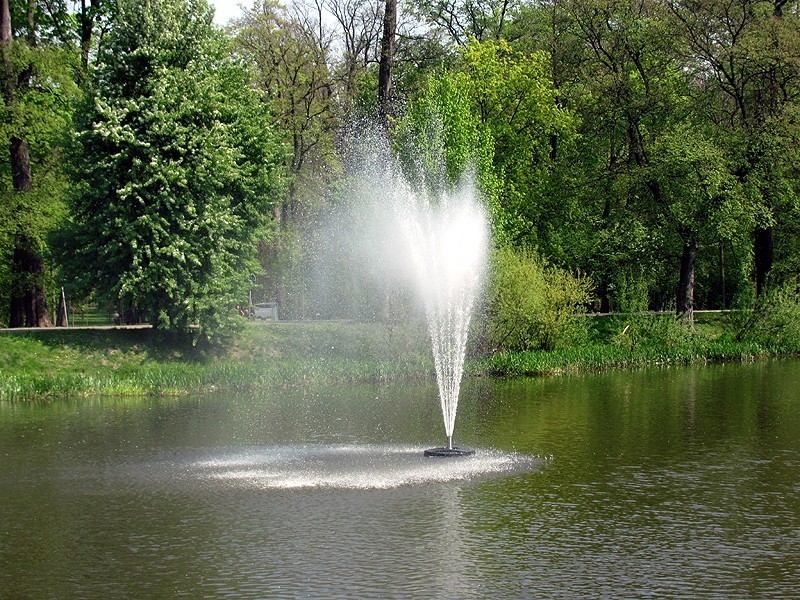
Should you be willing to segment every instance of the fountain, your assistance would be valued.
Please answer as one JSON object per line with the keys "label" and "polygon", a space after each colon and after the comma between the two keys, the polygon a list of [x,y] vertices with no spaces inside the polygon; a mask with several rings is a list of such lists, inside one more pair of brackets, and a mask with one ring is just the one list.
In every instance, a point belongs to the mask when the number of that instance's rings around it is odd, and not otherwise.
{"label": "fountain", "polygon": [[424,304],[435,365],[439,395],[447,439],[447,446],[425,450],[425,456],[439,457],[466,456],[474,454],[473,450],[453,446],[453,435],[471,316],[481,286],[486,264],[488,241],[487,217],[472,182],[463,183],[457,188],[440,190],[434,198],[430,192],[415,190],[395,177],[394,209],[398,217],[415,278],[415,287]]}
{"label": "fountain", "polygon": [[[413,149],[408,158],[394,153],[383,131],[364,124],[353,128],[352,137],[345,142],[348,190],[343,204],[329,221],[330,248],[347,256],[361,273],[372,279],[388,297],[401,288],[413,291],[424,309],[431,345],[446,436],[446,446],[425,450],[425,456],[468,456],[474,451],[453,445],[453,435],[472,313],[481,290],[488,260],[489,234],[488,214],[479,196],[474,176],[467,174],[456,185],[447,173],[444,147],[437,149],[442,134],[439,122],[431,139],[421,146],[429,150]],[[335,271],[335,267],[327,270],[325,276]]]}

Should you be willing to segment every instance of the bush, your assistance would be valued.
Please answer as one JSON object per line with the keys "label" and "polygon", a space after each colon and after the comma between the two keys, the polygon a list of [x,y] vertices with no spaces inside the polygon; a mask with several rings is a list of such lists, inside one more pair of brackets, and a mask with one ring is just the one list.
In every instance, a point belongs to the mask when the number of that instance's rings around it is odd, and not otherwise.
{"label": "bush", "polygon": [[730,313],[726,320],[726,328],[737,341],[754,342],[786,350],[795,351],[800,350],[800,289],[796,283],[790,283],[770,289],[759,298]]}
{"label": "bush", "polygon": [[568,347],[585,341],[588,335],[587,319],[582,315],[585,305],[590,302],[591,280],[578,274],[573,275],[566,271],[550,265],[533,252],[502,248],[493,255],[487,311],[486,340],[494,350],[521,351],[541,349],[546,350]]}
{"label": "bush", "polygon": [[661,315],[644,313],[632,314],[625,321],[625,325],[621,332],[612,338],[612,344],[628,349],[633,352],[638,349],[651,348],[673,349],[683,346],[689,346],[692,342],[697,341],[698,335],[693,328],[692,323],[683,319],[678,319],[673,315]]}

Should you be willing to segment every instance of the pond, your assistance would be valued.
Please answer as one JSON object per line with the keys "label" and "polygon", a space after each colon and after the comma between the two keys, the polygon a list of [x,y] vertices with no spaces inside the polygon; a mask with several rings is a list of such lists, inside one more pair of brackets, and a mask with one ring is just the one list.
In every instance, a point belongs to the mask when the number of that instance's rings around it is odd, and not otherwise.
{"label": "pond", "polygon": [[87,597],[458,597],[462,598],[535,597],[800,597],[800,361],[780,361],[597,374],[553,379],[465,381],[453,441],[477,450],[473,458],[422,458],[423,449],[444,443],[435,383],[349,386],[279,390],[274,393],[165,399],[83,399],[31,405],[0,404],[0,598]]}

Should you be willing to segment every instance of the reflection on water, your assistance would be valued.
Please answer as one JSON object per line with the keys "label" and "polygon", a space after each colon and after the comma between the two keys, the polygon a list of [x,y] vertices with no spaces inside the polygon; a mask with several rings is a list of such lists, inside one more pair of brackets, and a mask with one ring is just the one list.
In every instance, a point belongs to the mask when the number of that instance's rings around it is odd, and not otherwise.
{"label": "reflection on water", "polygon": [[536,597],[800,597],[800,361],[607,374],[558,380],[466,381],[455,433],[460,443],[478,449],[477,455],[453,460],[424,458],[421,449],[442,442],[435,384],[299,390],[255,397],[69,401],[42,405],[0,405],[0,598],[81,597]]}

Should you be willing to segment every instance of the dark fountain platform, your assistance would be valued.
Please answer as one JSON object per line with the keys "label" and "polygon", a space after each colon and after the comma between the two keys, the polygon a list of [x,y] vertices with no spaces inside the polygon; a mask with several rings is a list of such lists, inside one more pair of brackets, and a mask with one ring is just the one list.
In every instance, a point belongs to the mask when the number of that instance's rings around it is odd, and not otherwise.
{"label": "dark fountain platform", "polygon": [[441,447],[437,448],[426,449],[423,456],[430,457],[461,457],[473,455],[476,453],[473,449],[454,447]]}

